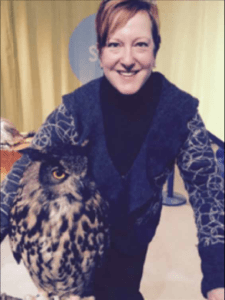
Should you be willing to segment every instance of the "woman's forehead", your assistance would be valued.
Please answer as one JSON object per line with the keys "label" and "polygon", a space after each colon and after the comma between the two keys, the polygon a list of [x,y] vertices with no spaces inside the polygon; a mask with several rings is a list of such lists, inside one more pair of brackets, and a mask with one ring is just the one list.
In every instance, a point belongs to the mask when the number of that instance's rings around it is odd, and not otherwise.
{"label": "woman's forehead", "polygon": [[147,36],[151,35],[151,29],[152,23],[149,14],[145,11],[138,11],[137,13],[128,15],[127,16],[126,11],[120,11],[115,18],[109,29],[108,36],[107,40],[108,39],[118,35],[129,33],[129,31],[137,34],[141,36]]}

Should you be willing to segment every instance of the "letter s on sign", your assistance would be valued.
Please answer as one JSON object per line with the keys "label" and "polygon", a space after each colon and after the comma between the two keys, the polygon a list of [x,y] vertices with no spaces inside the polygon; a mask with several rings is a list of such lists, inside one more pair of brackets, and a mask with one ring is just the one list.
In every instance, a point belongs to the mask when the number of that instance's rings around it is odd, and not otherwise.
{"label": "letter s on sign", "polygon": [[94,62],[98,60],[98,53],[96,45],[93,45],[89,47],[89,51],[92,56],[93,57],[89,57],[89,61],[92,62]]}

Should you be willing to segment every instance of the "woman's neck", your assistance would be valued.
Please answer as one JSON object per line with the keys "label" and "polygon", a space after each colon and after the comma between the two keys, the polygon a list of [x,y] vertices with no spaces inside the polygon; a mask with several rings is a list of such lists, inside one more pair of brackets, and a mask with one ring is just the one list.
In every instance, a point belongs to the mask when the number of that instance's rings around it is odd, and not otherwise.
{"label": "woman's neck", "polygon": [[123,94],[118,91],[115,87],[114,88],[105,76],[104,79],[104,94],[103,101],[107,101],[110,105],[114,105],[117,109],[121,109],[123,111],[130,112],[134,112],[132,113],[138,112],[140,108],[144,106],[147,102],[151,101],[153,88],[152,79],[152,74],[149,78],[137,93],[129,95]]}

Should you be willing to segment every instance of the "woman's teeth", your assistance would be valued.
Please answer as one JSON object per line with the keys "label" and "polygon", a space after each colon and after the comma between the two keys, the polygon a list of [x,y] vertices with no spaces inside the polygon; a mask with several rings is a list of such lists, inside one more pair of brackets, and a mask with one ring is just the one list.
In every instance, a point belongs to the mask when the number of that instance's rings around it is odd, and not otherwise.
{"label": "woman's teeth", "polygon": [[134,75],[138,73],[138,71],[129,72],[123,71],[118,71],[119,74],[125,76],[125,77],[129,77]]}

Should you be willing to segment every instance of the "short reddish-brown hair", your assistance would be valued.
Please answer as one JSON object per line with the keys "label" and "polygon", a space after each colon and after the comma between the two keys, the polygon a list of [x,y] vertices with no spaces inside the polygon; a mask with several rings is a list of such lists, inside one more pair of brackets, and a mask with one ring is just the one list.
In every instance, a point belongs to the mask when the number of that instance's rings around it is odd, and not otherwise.
{"label": "short reddish-brown hair", "polygon": [[159,29],[159,21],[158,10],[157,5],[150,0],[102,0],[97,13],[95,22],[97,35],[97,47],[99,51],[99,55],[101,55],[102,50],[105,46],[109,35],[114,33],[116,29],[123,27],[137,12],[142,11],[146,11],[150,18],[152,26],[151,27],[154,44],[154,55],[156,56],[160,46],[161,40]]}

